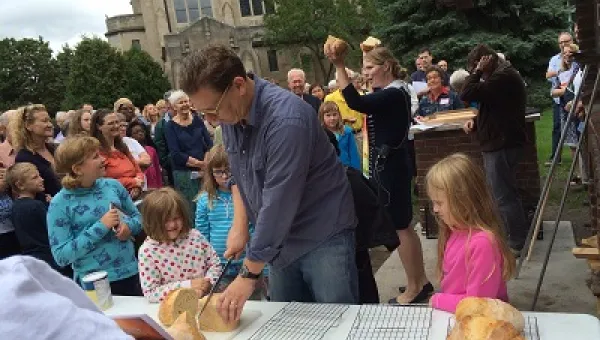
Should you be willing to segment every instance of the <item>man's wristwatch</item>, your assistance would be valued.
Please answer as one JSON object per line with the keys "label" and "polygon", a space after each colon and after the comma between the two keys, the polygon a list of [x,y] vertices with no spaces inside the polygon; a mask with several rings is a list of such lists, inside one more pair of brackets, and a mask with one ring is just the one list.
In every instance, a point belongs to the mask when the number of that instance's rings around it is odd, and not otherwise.
{"label": "man's wristwatch", "polygon": [[243,278],[246,278],[256,280],[260,278],[261,274],[261,273],[256,274],[249,271],[248,267],[244,264],[240,270],[239,272],[239,276]]}

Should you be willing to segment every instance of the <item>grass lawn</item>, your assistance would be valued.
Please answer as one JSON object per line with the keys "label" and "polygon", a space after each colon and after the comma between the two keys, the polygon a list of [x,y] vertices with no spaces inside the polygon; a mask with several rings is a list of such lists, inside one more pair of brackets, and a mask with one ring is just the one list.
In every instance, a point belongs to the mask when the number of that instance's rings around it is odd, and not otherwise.
{"label": "grass lawn", "polygon": [[[535,123],[538,155],[538,162],[540,171],[541,181],[540,185],[543,186],[550,167],[543,164],[549,159],[551,152],[552,130],[552,110],[549,109],[544,111],[540,120]],[[548,206],[558,207],[564,186],[565,185],[572,160],[570,151],[568,147],[564,147],[562,153],[562,164],[555,169],[555,175],[548,201]],[[584,210],[582,203],[587,197],[587,193],[582,186],[572,186],[569,191],[565,206],[567,210],[574,209],[579,209]],[[547,216],[549,210],[546,210],[545,216],[554,218],[554,212],[551,216]]]}

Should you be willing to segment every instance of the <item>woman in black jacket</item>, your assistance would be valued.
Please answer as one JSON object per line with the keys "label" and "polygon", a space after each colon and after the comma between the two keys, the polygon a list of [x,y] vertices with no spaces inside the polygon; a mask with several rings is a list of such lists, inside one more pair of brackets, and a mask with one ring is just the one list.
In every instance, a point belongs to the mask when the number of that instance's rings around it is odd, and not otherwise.
{"label": "woman in black jacket", "polygon": [[360,95],[351,83],[345,69],[344,56],[337,53],[332,45],[326,45],[326,54],[336,68],[336,79],[349,108],[367,115],[367,120],[369,151],[369,171],[371,179],[376,183],[381,202],[385,205],[397,231],[402,246],[398,250],[407,278],[406,290],[398,297],[389,301],[393,304],[421,303],[427,300],[434,289],[425,275],[421,242],[411,223],[412,218],[411,189],[412,172],[406,145],[409,126],[411,101],[405,83],[400,80],[401,67],[389,50],[383,47],[377,47],[365,54],[363,58],[363,69],[375,91],[367,95]]}

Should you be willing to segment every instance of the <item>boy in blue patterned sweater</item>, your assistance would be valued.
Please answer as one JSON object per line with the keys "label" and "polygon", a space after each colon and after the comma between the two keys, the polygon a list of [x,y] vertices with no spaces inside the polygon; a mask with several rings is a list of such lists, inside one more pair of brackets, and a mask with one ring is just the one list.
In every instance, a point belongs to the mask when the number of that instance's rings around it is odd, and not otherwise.
{"label": "boy in blue patterned sweater", "polygon": [[72,264],[77,280],[95,271],[107,271],[113,295],[142,296],[138,273],[138,265],[131,236],[136,235],[141,231],[140,214],[126,190],[117,180],[104,178],[104,160],[99,153],[99,141],[90,137],[74,137],[66,140],[57,149],[55,157],[57,172],[67,174],[62,181],[63,188],[51,201],[47,217],[49,238],[52,253],[57,263],[62,266]]}
{"label": "boy in blue patterned sweater", "polygon": [[[221,264],[224,267],[227,261],[223,256],[226,249],[226,243],[228,235],[233,219],[233,206],[232,195],[228,184],[230,178],[229,165],[226,152],[222,145],[217,145],[211,149],[206,158],[208,162],[205,173],[203,186],[203,190],[198,197],[196,206],[195,227],[211,244],[219,256]],[[223,291],[235,278],[241,268],[244,258],[233,260],[224,277],[216,290]],[[266,297],[266,278],[257,287],[250,299],[261,300],[263,293]],[[265,268],[263,275],[267,274]]]}

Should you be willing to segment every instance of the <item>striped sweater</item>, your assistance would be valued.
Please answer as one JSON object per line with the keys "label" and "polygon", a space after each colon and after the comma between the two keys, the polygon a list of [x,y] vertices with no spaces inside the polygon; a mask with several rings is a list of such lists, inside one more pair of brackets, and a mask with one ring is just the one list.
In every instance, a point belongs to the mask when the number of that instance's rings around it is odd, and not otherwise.
{"label": "striped sweater", "polygon": [[[210,243],[218,254],[222,267],[227,261],[223,256],[226,249],[226,243],[229,230],[233,221],[233,204],[231,192],[217,190],[217,197],[212,203],[212,207],[209,207],[208,193],[202,192],[198,199],[195,218],[195,227]],[[226,274],[228,276],[236,276],[241,266],[244,258],[243,256],[238,260],[233,260]]]}

